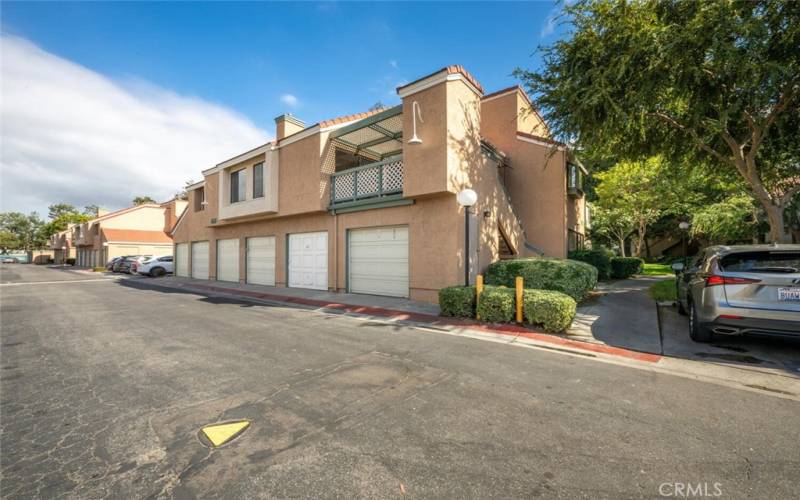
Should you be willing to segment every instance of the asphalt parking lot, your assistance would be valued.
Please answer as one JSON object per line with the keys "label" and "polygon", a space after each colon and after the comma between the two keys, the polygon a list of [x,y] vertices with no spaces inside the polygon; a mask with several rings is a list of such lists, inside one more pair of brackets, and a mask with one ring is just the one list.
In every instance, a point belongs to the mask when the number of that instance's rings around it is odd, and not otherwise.
{"label": "asphalt parking lot", "polygon": [[[569,355],[444,335],[428,330],[302,309],[253,304],[223,297],[152,289],[142,280],[117,280],[32,265],[1,265],[2,342],[0,380],[0,476],[3,498],[181,498],[204,497],[243,498],[658,498],[665,484],[718,484],[724,498],[797,498],[800,464],[800,402]],[[253,423],[245,433],[220,449],[206,448],[196,436],[201,425],[243,418]]]}

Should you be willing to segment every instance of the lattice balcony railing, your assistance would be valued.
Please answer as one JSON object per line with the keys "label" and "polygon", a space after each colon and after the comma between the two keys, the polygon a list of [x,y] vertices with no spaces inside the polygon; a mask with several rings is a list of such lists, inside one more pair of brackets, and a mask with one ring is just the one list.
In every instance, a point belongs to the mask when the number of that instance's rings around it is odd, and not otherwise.
{"label": "lattice balcony railing", "polygon": [[334,173],[331,177],[331,203],[333,204],[377,198],[402,193],[403,189],[403,166],[402,157],[395,156],[376,163],[369,164]]}

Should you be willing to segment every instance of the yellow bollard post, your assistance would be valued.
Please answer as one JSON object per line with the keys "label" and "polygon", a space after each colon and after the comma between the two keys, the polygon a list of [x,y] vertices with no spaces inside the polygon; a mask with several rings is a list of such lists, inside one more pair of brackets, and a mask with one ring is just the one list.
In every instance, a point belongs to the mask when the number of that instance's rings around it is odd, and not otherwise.
{"label": "yellow bollard post", "polygon": [[519,276],[515,278],[516,312],[516,323],[523,323],[523,278]]}
{"label": "yellow bollard post", "polygon": [[[476,308],[481,294],[483,290],[483,276],[481,275],[477,275],[476,280]],[[476,311],[476,319],[480,319],[478,315]]]}

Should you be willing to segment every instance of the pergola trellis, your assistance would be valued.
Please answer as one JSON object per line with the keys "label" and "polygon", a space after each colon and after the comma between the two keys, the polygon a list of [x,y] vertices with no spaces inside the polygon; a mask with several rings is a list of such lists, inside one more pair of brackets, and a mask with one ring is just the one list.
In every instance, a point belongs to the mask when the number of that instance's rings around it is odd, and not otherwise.
{"label": "pergola trellis", "polygon": [[402,149],[402,106],[398,105],[341,128],[331,134],[331,140],[338,148],[369,159],[377,161],[400,154]]}

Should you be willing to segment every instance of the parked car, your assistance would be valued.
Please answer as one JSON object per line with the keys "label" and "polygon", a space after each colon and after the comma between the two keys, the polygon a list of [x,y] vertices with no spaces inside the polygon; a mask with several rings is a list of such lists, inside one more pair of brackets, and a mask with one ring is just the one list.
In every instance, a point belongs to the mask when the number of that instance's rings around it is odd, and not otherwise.
{"label": "parked car", "polygon": [[140,274],[155,277],[159,277],[164,275],[174,273],[174,267],[173,258],[172,254],[167,256],[155,257],[142,262],[136,266],[136,271]]}
{"label": "parked car", "polygon": [[113,257],[106,265],[106,269],[110,271],[114,271],[114,264],[118,263],[120,260],[124,258],[125,257]]}
{"label": "parked car", "polygon": [[147,259],[153,257],[150,255],[140,255],[138,256],[128,256],[124,258],[121,262],[119,266],[119,272],[131,274],[136,274],[136,267],[142,262]]}
{"label": "parked car", "polygon": [[122,271],[121,271],[121,267],[125,259],[130,258],[136,256],[127,255],[126,256],[122,256],[117,258],[116,259],[112,264],[112,269],[110,269],[114,272],[124,272]]}
{"label": "parked car", "polygon": [[678,304],[680,312],[689,315],[689,334],[692,339],[699,342],[710,342],[715,334],[724,335],[761,334],[800,337],[800,245],[792,244],[766,245],[713,246],[701,251],[685,268],[681,262],[672,265],[677,272]]}
{"label": "parked car", "polygon": [[17,263],[19,262],[17,258],[11,257],[3,257],[1,262],[5,264],[12,264]]}

